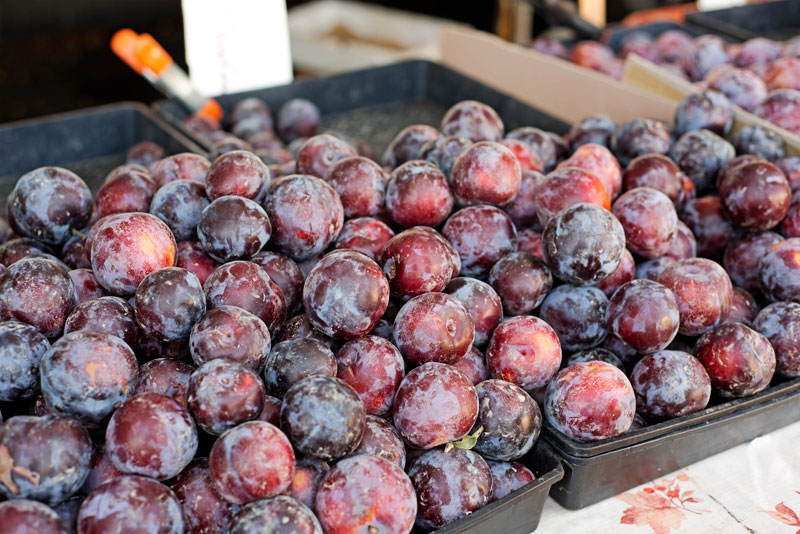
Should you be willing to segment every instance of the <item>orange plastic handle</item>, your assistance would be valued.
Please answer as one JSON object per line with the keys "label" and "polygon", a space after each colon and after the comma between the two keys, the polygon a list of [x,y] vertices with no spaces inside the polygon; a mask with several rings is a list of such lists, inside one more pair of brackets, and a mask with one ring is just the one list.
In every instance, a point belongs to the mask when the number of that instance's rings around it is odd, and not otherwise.
{"label": "orange plastic handle", "polygon": [[203,107],[196,112],[196,114],[202,117],[209,117],[213,119],[218,122],[223,118],[224,112],[220,104],[214,99],[210,97],[206,102]]}
{"label": "orange plastic handle", "polygon": [[135,71],[140,74],[144,74],[148,70],[158,78],[173,63],[173,59],[150,34],[137,35],[132,29],[122,29],[115,33],[111,41],[111,50]]}

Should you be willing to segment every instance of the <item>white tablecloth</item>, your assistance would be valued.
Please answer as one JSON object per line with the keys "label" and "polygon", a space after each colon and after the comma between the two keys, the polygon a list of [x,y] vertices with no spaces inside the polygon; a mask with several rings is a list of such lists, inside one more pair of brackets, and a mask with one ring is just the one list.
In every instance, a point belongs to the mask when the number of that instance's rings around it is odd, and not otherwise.
{"label": "white tablecloth", "polygon": [[572,534],[589,533],[606,534],[800,534],[800,422],[789,426],[670,474],[663,478],[638,487],[579,511],[570,511],[560,507],[553,499],[548,498],[536,534]]}

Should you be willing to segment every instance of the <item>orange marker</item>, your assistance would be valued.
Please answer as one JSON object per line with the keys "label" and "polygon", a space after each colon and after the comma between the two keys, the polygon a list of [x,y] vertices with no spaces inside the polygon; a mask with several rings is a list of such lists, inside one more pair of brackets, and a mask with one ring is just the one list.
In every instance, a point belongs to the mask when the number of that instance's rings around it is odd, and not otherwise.
{"label": "orange marker", "polygon": [[192,85],[186,73],[176,65],[171,57],[150,34],[138,34],[130,29],[122,29],[115,33],[111,41],[111,50],[135,71],[144,77],[155,87],[170,97],[177,99],[195,114],[219,121],[225,115],[217,100],[207,98],[197,92]]}

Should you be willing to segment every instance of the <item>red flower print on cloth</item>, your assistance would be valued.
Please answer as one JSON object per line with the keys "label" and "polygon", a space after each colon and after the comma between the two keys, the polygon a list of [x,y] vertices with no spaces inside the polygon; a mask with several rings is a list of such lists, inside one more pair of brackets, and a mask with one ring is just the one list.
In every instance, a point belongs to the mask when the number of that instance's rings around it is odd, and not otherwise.
{"label": "red flower print on cloth", "polygon": [[688,477],[681,473],[674,479],[665,479],[634,492],[618,494],[616,498],[630,505],[623,512],[620,523],[641,526],[649,526],[655,534],[668,534],[674,529],[678,529],[682,521],[686,519],[686,512],[699,515],[710,511],[693,509],[688,505],[702,502],[700,498],[693,496],[693,490],[682,491],[679,483],[689,481]]}
{"label": "red flower print on cloth", "polygon": [[[774,519],[789,526],[800,527],[800,519],[797,513],[782,502],[780,502],[775,507],[775,511],[766,510],[762,510],[762,512],[767,514]],[[795,533],[800,534],[800,529]],[[794,492],[800,494],[799,490]]]}

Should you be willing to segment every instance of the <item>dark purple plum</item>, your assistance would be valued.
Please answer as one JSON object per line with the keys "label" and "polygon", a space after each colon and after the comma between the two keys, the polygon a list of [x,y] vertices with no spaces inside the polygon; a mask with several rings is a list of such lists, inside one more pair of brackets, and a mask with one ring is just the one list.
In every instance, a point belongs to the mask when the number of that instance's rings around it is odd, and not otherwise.
{"label": "dark purple plum", "polygon": [[196,459],[181,473],[171,487],[181,504],[183,517],[185,524],[185,534],[228,534],[234,514],[234,507],[220,496],[213,483],[207,459]]}
{"label": "dark purple plum", "polygon": [[423,227],[416,227],[397,234],[386,243],[381,256],[382,270],[389,280],[391,295],[404,300],[427,292],[443,290],[447,284],[460,270],[460,258],[454,248],[439,234],[432,230],[427,230]]}
{"label": "dark purple plum", "polygon": [[493,487],[491,501],[499,500],[516,490],[524,487],[534,481],[536,477],[533,472],[520,462],[503,462],[487,461],[492,475],[492,485]]}
{"label": "dark purple plum", "polygon": [[293,534],[322,534],[322,528],[317,518],[312,511],[304,504],[289,496],[282,495],[246,504],[235,515],[231,523],[230,534],[251,534],[259,531],[263,532]]}
{"label": "dark purple plum", "polygon": [[167,395],[184,407],[186,403],[186,390],[190,377],[194,370],[192,366],[186,363],[166,358],[158,358],[150,361],[139,367],[139,379],[134,392],[134,396],[143,393],[155,393]]}
{"label": "dark purple plum", "polygon": [[697,255],[710,258],[717,258],[722,254],[729,242],[734,237],[735,229],[725,214],[721,199],[717,196],[705,196],[688,201],[681,216],[683,221],[696,237]]}
{"label": "dark purple plum", "polygon": [[473,430],[483,428],[473,449],[486,459],[509,461],[519,459],[530,451],[539,436],[542,421],[540,409],[535,401],[520,387],[502,380],[490,379],[482,382],[475,386],[479,399],[479,414]]}
{"label": "dark purple plum", "polygon": [[265,385],[268,393],[277,397],[282,398],[293,385],[306,377],[314,375],[336,376],[337,370],[336,360],[332,351],[322,342],[309,338],[298,338],[276,343],[270,352],[265,367]]}
{"label": "dark purple plum", "polygon": [[495,290],[488,284],[474,278],[461,277],[450,280],[444,292],[457,299],[466,309],[474,325],[475,335],[473,343],[477,346],[484,346],[488,341],[493,331],[502,319],[503,312],[501,299]]}
{"label": "dark purple plum", "polygon": [[724,322],[730,310],[733,289],[730,279],[725,271],[719,264],[704,258],[690,258],[672,264],[665,269],[659,277],[658,282],[670,289],[676,298],[680,312],[680,323],[679,332],[684,335],[699,335],[711,328]]}
{"label": "dark purple plum", "polygon": [[598,346],[605,338],[608,332],[606,324],[606,311],[608,304],[608,299],[602,291],[594,287],[573,286],[566,284],[554,288],[543,301],[538,315],[551,326],[557,333],[562,347],[571,351],[587,349]]}
{"label": "dark purple plum", "polygon": [[212,447],[209,458],[209,466],[213,482],[220,495],[227,501],[234,504],[245,504],[252,501],[277,496],[289,488],[295,471],[295,456],[290,442],[280,429],[264,421],[249,421],[231,429],[218,438]]}
{"label": "dark purple plum", "polygon": [[167,395],[155,393],[144,393],[133,396],[126,401],[113,413],[105,433],[107,454],[115,466],[121,471],[127,474],[146,476],[160,480],[164,480],[174,477],[186,467],[194,456],[198,446],[198,436],[194,422],[183,406]]}
{"label": "dark purple plum", "polygon": [[[89,300],[99,298],[106,295],[93,273],[92,269],[73,269],[68,273],[74,284],[78,298],[78,305]],[[1,275],[3,270],[0,270]]]}
{"label": "dark purple plum", "polygon": [[166,341],[175,341],[189,337],[194,324],[202,318],[206,311],[206,301],[202,286],[196,276],[187,270],[176,267],[169,267],[151,273],[140,283],[136,291],[134,308],[137,322],[145,334]]}
{"label": "dark purple plum", "polygon": [[557,334],[544,320],[530,316],[521,316],[505,320],[495,329],[486,352],[486,359],[490,375],[494,378],[505,380],[521,387],[529,394],[547,384],[557,372],[561,364],[562,353]]}
{"label": "dark purple plum", "polygon": [[203,247],[212,258],[223,263],[238,259],[250,258],[260,251],[270,238],[272,231],[270,220],[263,208],[253,201],[246,198],[235,196],[224,196],[216,199],[203,210],[197,228],[197,235]]}
{"label": "dark purple plum", "polygon": [[345,382],[333,377],[321,375],[314,375],[303,379],[292,386],[285,395],[281,409],[281,426],[297,451],[304,455],[324,460],[334,460],[351,454],[361,441],[365,424],[365,409],[356,391]]}
{"label": "dark purple plum", "polygon": [[8,217],[13,220],[16,226],[15,231],[22,236],[30,237],[49,245],[57,245],[65,243],[72,235],[72,230],[84,228],[89,221],[93,207],[92,194],[85,182],[73,172],[59,167],[41,167],[25,174],[18,180],[8,199]]}
{"label": "dark purple plum", "polygon": [[413,364],[420,364],[429,362],[454,363],[463,357],[468,352],[474,341],[474,325],[470,316],[465,307],[454,297],[444,293],[431,292],[420,295],[408,301],[399,311],[394,321],[394,335],[395,343],[405,359]]}
{"label": "dark purple plum", "polygon": [[303,290],[303,303],[309,319],[315,328],[327,335],[342,339],[351,339],[367,334],[377,323],[386,309],[389,300],[390,286],[380,267],[372,260],[365,255],[351,250],[336,250],[328,254],[317,263],[306,278]]}
{"label": "dark purple plum", "polygon": [[478,397],[474,387],[467,377],[453,367],[442,363],[428,362],[414,369],[402,380],[396,395],[393,410],[394,425],[407,443],[413,447],[424,449],[430,449],[460,439],[468,433],[478,418]]}
{"label": "dark purple plum", "polygon": [[98,190],[95,203],[96,216],[100,218],[116,213],[135,212],[148,212],[154,195],[157,189],[155,182],[146,173],[135,171],[119,172],[114,178],[107,182]]}
{"label": "dark purple plum", "polygon": [[548,422],[558,431],[575,440],[587,442],[610,438],[627,432],[632,423],[636,409],[636,399],[632,386],[624,373],[612,365],[601,361],[590,361],[571,365],[558,373],[548,385],[545,396],[544,414]]}
{"label": "dark purple plum", "polygon": [[753,321],[753,328],[767,338],[774,349],[776,357],[776,372],[782,376],[792,378],[800,376],[800,304],[793,302],[777,302],[769,305],[760,311]]}
{"label": "dark purple plum", "polygon": [[452,365],[461,372],[475,385],[489,378],[489,373],[485,357],[474,345],[465,356]]}
{"label": "dark purple plum", "polygon": [[273,335],[285,319],[286,309],[285,301],[279,288],[269,277],[265,271],[256,264],[245,261],[234,261],[223,265],[210,275],[203,286],[207,301],[207,309],[209,310],[223,306],[237,306],[251,313],[261,319],[267,326]]}
{"label": "dark purple plum", "polygon": [[713,184],[717,173],[736,156],[734,146],[721,137],[706,129],[702,129],[684,133],[672,146],[669,153],[670,157],[693,182],[699,192],[707,191]]}
{"label": "dark purple plum", "polygon": [[462,276],[483,277],[487,274],[494,264],[504,256],[516,250],[516,229],[509,216],[499,209],[492,206],[469,206],[458,211],[448,218],[442,230],[442,234],[451,242],[458,252],[461,259],[461,272]]}
{"label": "dark purple plum", "polygon": [[65,321],[64,334],[85,330],[109,334],[121,338],[130,348],[136,348],[139,340],[140,329],[137,325],[133,307],[126,301],[118,297],[111,297],[107,296],[89,300],[78,305]]}
{"label": "dark purple plum", "polygon": [[161,268],[175,265],[176,242],[168,226],[155,216],[144,213],[126,213],[112,215],[98,222],[92,229],[94,233],[91,246],[91,261],[95,276],[106,291],[114,295],[121,296],[133,294],[141,281],[149,274]]}
{"label": "dark purple plum", "polygon": [[209,276],[221,264],[208,255],[205,250],[199,242],[192,242],[186,241],[177,243],[177,249],[175,266],[185,269],[193,273],[197,277],[201,284],[205,284],[205,282]]}
{"label": "dark purple plum", "polygon": [[734,398],[752,395],[768,387],[776,368],[776,356],[772,346],[765,336],[740,323],[727,323],[712,328],[699,339],[695,347],[695,354],[706,369],[710,378],[713,391],[723,397]]}
{"label": "dark purple plum", "polygon": [[338,194],[333,188],[321,179],[306,175],[289,175],[273,182],[268,192],[264,205],[273,227],[272,243],[282,252],[296,260],[305,260],[321,253],[337,238],[342,228],[344,216],[343,206]]}
{"label": "dark purple plum", "polygon": [[89,331],[81,331],[64,335],[43,356],[40,369],[42,391],[48,406],[55,412],[69,415],[88,425],[101,425],[107,416],[133,394],[138,379],[138,368],[136,358],[132,350],[121,339],[108,334]]}
{"label": "dark purple plum", "polygon": [[224,196],[238,196],[258,201],[262,191],[270,185],[271,177],[268,168],[259,157],[251,152],[243,150],[234,150],[223,154],[216,158],[211,165],[206,175],[205,192],[211,201]]}
{"label": "dark purple plum", "polygon": [[320,134],[307,139],[300,148],[296,158],[296,170],[299,175],[310,175],[319,178],[323,178],[329,167],[339,160],[344,158],[358,155],[355,149],[346,141],[328,134]]}
{"label": "dark purple plum", "polygon": [[647,187],[642,187],[629,190],[619,197],[615,202],[612,208],[612,213],[616,216],[624,231],[627,248],[632,252],[651,259],[663,255],[669,247],[671,241],[676,233],[678,220],[675,208],[670,199],[663,192]]}
{"label": "dark purple plum", "polygon": [[39,387],[39,369],[42,358],[46,351],[50,349],[50,344],[45,336],[35,328],[29,325],[15,321],[0,322],[0,401],[17,401],[30,398],[37,394]]}
{"label": "dark purple plum", "polygon": [[473,451],[454,448],[446,452],[441,449],[427,451],[415,461],[408,472],[417,494],[418,506],[416,525],[427,530],[438,529],[480,509],[488,503],[492,494],[492,476],[488,465],[484,459]]}
{"label": "dark purple plum", "polygon": [[78,533],[83,534],[108,534],[114,532],[129,534],[184,534],[184,521],[181,509],[181,503],[169,488],[161,483],[150,478],[139,476],[123,476],[114,479],[96,488],[86,499],[81,506],[78,515]]}
{"label": "dark purple plum", "polygon": [[156,192],[150,205],[149,212],[165,222],[172,232],[177,241],[189,241],[197,238],[197,226],[201,219],[203,211],[210,203],[205,193],[204,184],[195,181],[185,180],[178,180],[166,184]]}
{"label": "dark purple plum", "polygon": [[[569,283],[581,284],[599,282],[610,276],[619,266],[626,243],[626,235],[625,224],[621,224],[608,210],[588,203],[577,203],[562,211],[548,221],[542,235],[542,250],[544,259],[556,277]],[[625,195],[619,199],[624,202]],[[614,207],[619,205],[619,200]]]}
{"label": "dark purple plum", "polygon": [[378,532],[388,534],[404,534],[411,531],[417,511],[417,505],[414,488],[411,481],[401,468],[388,460],[370,455],[359,455],[339,462],[325,474],[320,483],[315,500],[315,510],[325,532]]}
{"label": "dark purple plum", "polygon": [[428,143],[443,136],[437,129],[427,125],[421,124],[416,124],[409,126],[398,132],[392,141],[386,149],[381,159],[383,165],[393,169],[409,161],[422,159],[420,156],[422,148]]}
{"label": "dark purple plum", "polygon": [[272,251],[262,251],[250,260],[263,268],[267,273],[272,281],[280,288],[286,302],[287,314],[295,313],[300,307],[302,303],[302,292],[304,281],[303,274],[295,262],[286,256]]}
{"label": "dark purple plum", "polygon": [[750,163],[745,163],[730,170],[718,185],[719,193],[725,212],[733,223],[747,231],[764,231],[777,226],[786,215],[790,207],[791,193],[789,184],[781,170],[773,164],[765,161],[757,161]]}
{"label": "dark purple plum", "polygon": [[62,502],[77,492],[83,484],[89,472],[92,449],[91,441],[87,430],[76,420],[65,416],[47,415],[42,417],[30,416],[16,416],[9,419],[0,426],[0,455],[2,459],[0,470],[0,493],[7,499],[34,499],[50,504],[56,504]]}
{"label": "dark purple plum", "polygon": [[391,410],[395,394],[404,375],[404,362],[400,351],[387,340],[373,335],[368,335],[351,341],[342,346],[336,355],[337,377],[350,385],[358,393],[367,414],[384,415]]}
{"label": "dark purple plum", "polygon": [[355,219],[350,219],[345,222],[336,243],[336,249],[348,249],[363,253],[375,261],[380,261],[382,251],[387,242],[396,234],[385,222],[369,217],[362,217]]}
{"label": "dark purple plum", "polygon": [[473,142],[488,141],[498,141],[503,137],[504,127],[503,122],[495,110],[485,104],[472,100],[465,100],[455,104],[450,108],[442,119],[441,130],[445,136],[453,136],[466,138]]}
{"label": "dark purple plum", "polygon": [[223,359],[227,361],[240,364],[259,373],[263,370],[271,347],[271,335],[265,323],[256,316],[241,308],[234,306],[221,306],[211,310],[192,327],[189,343],[192,358],[198,366],[215,359]]}
{"label": "dark purple plum", "polygon": [[287,490],[287,494],[313,510],[315,505],[315,500],[319,484],[323,476],[330,468],[327,462],[311,459],[299,459],[296,464],[295,473],[290,486]]}
{"label": "dark purple plum", "polygon": [[783,138],[774,130],[769,130],[762,126],[758,125],[746,125],[741,128],[733,137],[732,141],[738,154],[751,154],[759,158],[773,162],[785,156],[785,150]]}
{"label": "dark purple plum", "polygon": [[343,207],[345,217],[350,218],[378,215],[383,208],[386,190],[386,178],[380,166],[370,159],[360,156],[354,156],[339,160],[328,168],[323,179],[338,193]]}
{"label": "dark purple plum", "polygon": [[709,130],[719,135],[726,135],[731,129],[733,122],[733,111],[730,101],[723,93],[713,90],[708,90],[692,94],[680,101],[676,110],[674,122],[676,136],[680,136],[688,132],[703,129]]}
{"label": "dark purple plum", "polygon": [[218,435],[244,422],[257,418],[263,409],[265,401],[265,390],[263,382],[254,371],[241,365],[221,359],[216,359],[203,364],[192,373],[186,391],[186,407],[200,428],[212,435]]}
{"label": "dark purple plum", "polygon": [[456,160],[466,148],[473,144],[470,140],[464,137],[450,136],[445,137],[438,137],[429,141],[421,147],[419,154],[419,159],[424,159],[436,165],[445,176],[450,180],[453,166]]}
{"label": "dark purple plum", "polygon": [[152,171],[152,176],[159,188],[170,182],[178,180],[187,180],[196,181],[204,184],[206,175],[211,164],[205,157],[191,153],[180,153],[163,159],[154,164]]}
{"label": "dark purple plum", "polygon": [[655,420],[679,417],[702,410],[708,403],[711,393],[711,384],[709,376],[702,364],[692,355],[683,351],[664,350],[643,357],[634,367],[630,379],[637,399],[637,412],[649,420]]}
{"label": "dark purple plum", "polygon": [[578,363],[589,361],[602,361],[613,365],[625,373],[625,367],[621,359],[615,354],[609,350],[602,348],[592,348],[594,349],[585,350],[574,353],[567,358],[565,362],[565,367]]}
{"label": "dark purple plum", "polygon": [[316,134],[320,125],[320,112],[316,105],[308,100],[300,98],[294,98],[285,102],[279,110],[277,118],[277,124],[278,132],[283,139],[288,143],[296,139],[310,137]]}
{"label": "dark purple plum", "polygon": [[666,154],[669,150],[672,143],[671,135],[664,123],[651,119],[633,119],[618,126],[612,138],[611,147],[621,165],[626,166],[634,159],[645,154]]}
{"label": "dark purple plum", "polygon": [[475,143],[467,148],[458,158],[453,165],[451,183],[456,200],[462,205],[482,203],[501,205],[511,200],[517,193],[520,187],[521,179],[521,168],[518,160],[513,152],[501,144],[489,141]]}
{"label": "dark purple plum", "polygon": [[402,469],[405,467],[406,459],[406,452],[405,445],[401,437],[395,428],[383,418],[373,415],[367,415],[364,433],[361,442],[351,456],[357,456],[361,454],[367,454],[383,458],[397,465]]}
{"label": "dark purple plum", "polygon": [[141,165],[147,169],[157,161],[165,156],[165,150],[162,146],[150,141],[143,141],[133,145],[126,153],[126,163]]}
{"label": "dark purple plum", "polygon": [[514,252],[503,257],[494,265],[489,273],[488,281],[501,299],[503,311],[510,315],[522,315],[532,312],[543,300],[552,288],[553,282],[551,272],[542,260],[529,253],[523,252]]}
{"label": "dark purple plum", "polygon": [[549,172],[554,169],[558,161],[558,147],[552,137],[546,132],[537,128],[528,126],[524,126],[513,130],[508,133],[506,137],[510,139],[520,140],[530,145],[543,162],[545,172]]}
{"label": "dark purple plum", "polygon": [[54,338],[62,333],[66,319],[78,303],[76,288],[67,270],[51,260],[43,258],[25,258],[12,264],[0,274],[0,321],[15,320],[34,326],[47,337]]}
{"label": "dark purple plum", "polygon": [[36,501],[23,499],[17,499],[0,503],[0,521],[7,532],[15,534],[73,534],[70,530],[66,529],[56,511],[42,503]]}
{"label": "dark purple plum", "polygon": [[773,301],[782,300],[800,302],[800,238],[790,238],[773,245],[762,258],[759,264],[759,277],[761,289],[766,297]]}
{"label": "dark purple plum", "polygon": [[609,333],[614,335],[640,353],[652,353],[666,348],[677,335],[680,322],[680,309],[675,295],[670,289],[659,283],[648,280],[634,280],[624,285],[617,290],[609,301],[606,316]]}

